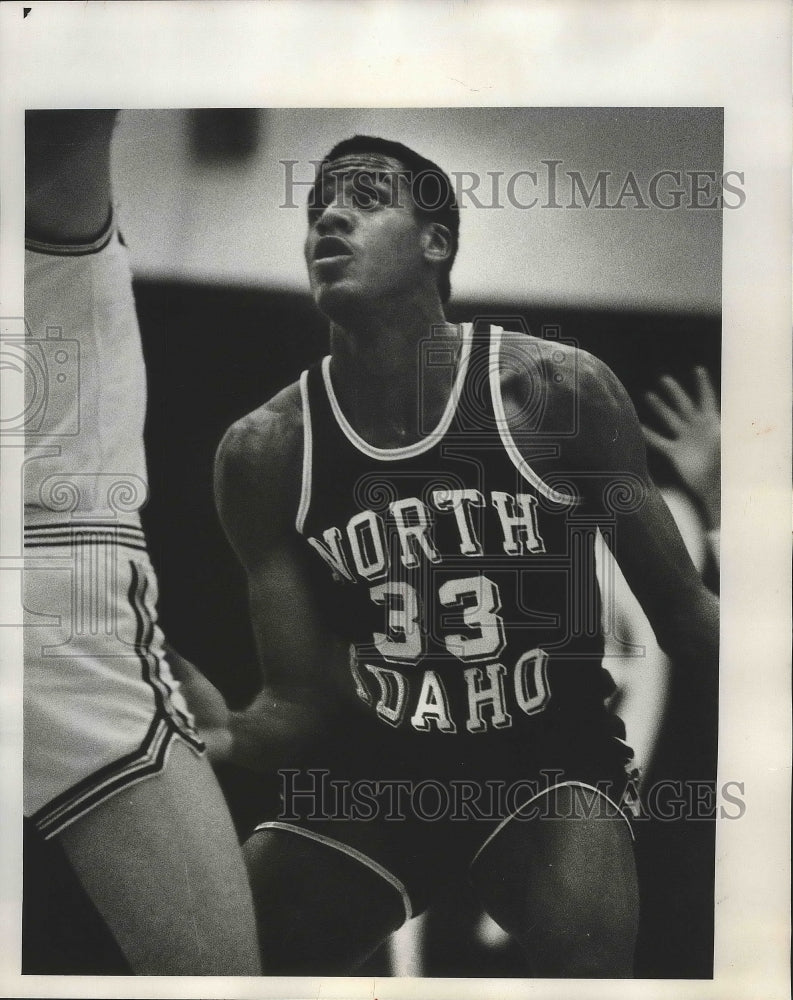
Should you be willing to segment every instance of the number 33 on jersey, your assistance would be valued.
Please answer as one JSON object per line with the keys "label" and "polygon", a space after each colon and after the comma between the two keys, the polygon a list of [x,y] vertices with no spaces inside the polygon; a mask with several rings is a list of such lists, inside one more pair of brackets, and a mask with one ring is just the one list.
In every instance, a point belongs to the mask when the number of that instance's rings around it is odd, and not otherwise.
{"label": "number 33 on jersey", "polygon": [[[503,421],[498,376],[498,339],[474,337],[468,327],[449,407],[435,431],[408,448],[378,449],[361,439],[345,418],[333,391],[328,358],[301,376],[304,424],[303,488],[296,526],[314,555],[313,582],[334,631],[351,644],[351,668],[358,696],[383,723],[419,737],[430,733],[466,737],[531,725],[550,706],[574,716],[602,698],[600,611],[594,559],[595,526],[584,518],[570,516],[571,502],[545,486],[520,459]],[[483,391],[481,372],[491,372]]]}

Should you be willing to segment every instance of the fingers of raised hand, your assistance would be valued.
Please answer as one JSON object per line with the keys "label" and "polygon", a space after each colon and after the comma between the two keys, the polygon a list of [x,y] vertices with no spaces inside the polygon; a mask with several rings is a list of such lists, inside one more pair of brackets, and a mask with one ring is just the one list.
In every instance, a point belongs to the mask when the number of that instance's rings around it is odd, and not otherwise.
{"label": "fingers of raised hand", "polygon": [[684,423],[678,410],[671,406],[655,392],[649,392],[645,394],[645,401],[649,409],[657,421],[670,433],[677,436],[683,427]]}
{"label": "fingers of raised hand", "polygon": [[658,386],[667,401],[675,411],[679,413],[684,419],[689,417],[694,412],[695,406],[692,398],[678,381],[670,375],[662,375],[658,382]]}
{"label": "fingers of raised hand", "polygon": [[718,413],[718,404],[714,386],[708,371],[704,366],[697,366],[694,370],[694,374],[695,382],[699,404],[701,409],[714,413]]}
{"label": "fingers of raised hand", "polygon": [[665,437],[646,425],[641,425],[642,432],[648,445],[663,454],[667,455],[671,455],[675,448],[675,439]]}

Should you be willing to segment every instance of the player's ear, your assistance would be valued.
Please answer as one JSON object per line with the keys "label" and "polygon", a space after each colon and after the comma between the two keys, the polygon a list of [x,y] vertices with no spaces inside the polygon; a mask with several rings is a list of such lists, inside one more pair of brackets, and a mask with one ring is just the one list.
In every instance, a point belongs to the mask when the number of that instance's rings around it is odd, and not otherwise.
{"label": "player's ear", "polygon": [[451,256],[453,248],[452,238],[450,230],[442,224],[437,222],[429,222],[424,226],[422,234],[422,243],[425,259],[435,263],[441,263],[445,261]]}

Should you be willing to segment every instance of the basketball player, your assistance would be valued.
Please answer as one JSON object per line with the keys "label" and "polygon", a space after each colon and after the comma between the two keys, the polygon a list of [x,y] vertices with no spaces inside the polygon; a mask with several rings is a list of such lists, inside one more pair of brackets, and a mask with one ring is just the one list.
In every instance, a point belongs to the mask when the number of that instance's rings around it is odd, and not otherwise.
{"label": "basketball player", "polygon": [[[267,684],[257,703],[278,707],[311,742],[285,783],[282,815],[259,826],[244,846],[256,904],[263,961],[273,973],[347,973],[450,880],[470,875],[486,910],[522,947],[534,976],[630,977],[639,905],[629,823],[622,805],[630,756],[621,723],[603,708],[613,686],[604,671],[592,542],[598,525],[606,534],[664,649],[686,670],[716,675],[717,603],[703,588],[671,519],[647,473],[641,431],[625,391],[607,367],[584,352],[495,327],[482,331],[446,323],[443,309],[458,241],[459,215],[449,180],[438,167],[399,143],[359,136],[337,145],[325,159],[309,200],[305,254],[313,298],[331,323],[331,355],[227,432],[218,453],[216,491],[224,527],[247,573],[253,624]],[[524,790],[502,811],[484,800],[499,781]]]}
{"label": "basketball player", "polygon": [[32,379],[28,389],[28,451],[25,473],[25,580],[24,787],[28,865],[48,864],[63,852],[81,890],[74,895],[75,911],[60,915],[77,944],[97,922],[109,929],[127,968],[93,968],[66,954],[67,968],[53,968],[44,957],[25,971],[130,971],[142,975],[256,974],[260,971],[253,907],[242,856],[225,804],[179,688],[170,671],[156,616],[157,587],[138,513],[147,496],[143,438],[145,375],[127,257],[111,206],[110,148],[114,111],[29,112],[26,119],[26,269],[25,308]]}

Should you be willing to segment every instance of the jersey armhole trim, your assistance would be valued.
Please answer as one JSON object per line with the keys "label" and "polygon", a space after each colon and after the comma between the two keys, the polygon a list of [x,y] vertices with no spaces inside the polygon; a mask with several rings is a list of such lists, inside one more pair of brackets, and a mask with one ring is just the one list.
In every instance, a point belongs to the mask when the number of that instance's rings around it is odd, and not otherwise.
{"label": "jersey armhole trim", "polygon": [[308,371],[304,370],[300,377],[300,387],[303,421],[303,450],[301,492],[299,504],[296,515],[295,526],[298,533],[303,534],[305,522],[311,500],[312,476],[312,456],[313,442],[311,418],[308,390]]}
{"label": "jersey armhole trim", "polygon": [[100,234],[93,240],[82,242],[68,242],[60,243],[41,240],[25,235],[25,249],[31,252],[52,256],[84,256],[98,253],[108,245],[116,231],[116,214],[114,206],[111,211],[106,225]]}
{"label": "jersey armhole trim", "polygon": [[501,391],[500,368],[500,351],[503,328],[498,326],[491,326],[489,370],[490,388],[494,414],[500,437],[508,456],[522,477],[540,493],[551,501],[568,506],[577,502],[576,497],[556,491],[542,480],[533,470],[521,454],[513,439],[505,412]]}

